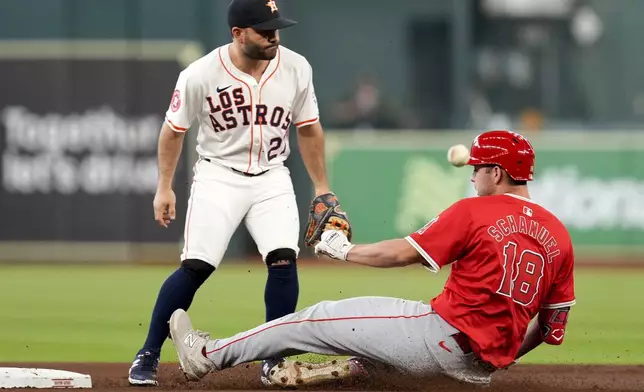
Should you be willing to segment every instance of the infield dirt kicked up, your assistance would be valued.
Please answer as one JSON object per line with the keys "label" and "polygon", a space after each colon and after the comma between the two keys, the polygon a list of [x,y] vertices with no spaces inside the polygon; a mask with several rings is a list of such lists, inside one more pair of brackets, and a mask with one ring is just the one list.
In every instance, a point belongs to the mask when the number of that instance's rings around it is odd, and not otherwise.
{"label": "infield dirt kicked up", "polygon": [[[609,365],[535,365],[519,364],[507,370],[495,374],[491,385],[487,387],[468,385],[443,377],[416,379],[389,374],[378,375],[368,380],[347,380],[313,386],[299,388],[299,390],[318,391],[462,391],[542,392],[595,391],[599,390],[616,391],[644,391],[644,365],[625,366]],[[129,363],[14,363],[1,366],[38,367],[73,371],[91,375],[94,390],[103,392],[116,391],[182,391],[186,390],[237,391],[280,390],[263,387],[259,380],[259,364],[246,364],[222,371],[211,373],[199,382],[190,382],[186,381],[178,365],[173,363],[161,363],[159,371],[160,386],[156,387],[132,387],[128,385],[127,376]]]}

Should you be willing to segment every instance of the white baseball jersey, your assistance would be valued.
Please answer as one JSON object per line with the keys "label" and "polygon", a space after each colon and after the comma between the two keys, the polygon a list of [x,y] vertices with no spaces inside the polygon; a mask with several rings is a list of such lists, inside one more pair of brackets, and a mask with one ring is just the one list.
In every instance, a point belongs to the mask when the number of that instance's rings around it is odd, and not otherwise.
{"label": "white baseball jersey", "polygon": [[319,112],[312,80],[312,68],[304,57],[280,45],[276,56],[269,64],[260,81],[236,68],[232,63],[229,53],[229,43],[214,50],[191,64],[180,73],[165,120],[175,132],[185,132],[197,118],[199,126],[197,152],[202,156],[237,170],[255,174],[282,165],[290,153],[288,138],[290,125],[294,123],[298,127],[315,123],[319,120]]}

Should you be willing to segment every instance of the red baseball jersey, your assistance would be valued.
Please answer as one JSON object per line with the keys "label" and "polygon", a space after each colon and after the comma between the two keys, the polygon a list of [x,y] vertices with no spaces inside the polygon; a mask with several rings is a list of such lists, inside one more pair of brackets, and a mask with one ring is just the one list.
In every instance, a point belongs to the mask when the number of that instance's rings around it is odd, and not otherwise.
{"label": "red baseball jersey", "polygon": [[500,195],[466,198],[455,203],[422,228],[406,238],[425,259],[427,268],[436,273],[443,266],[451,264],[451,271],[443,291],[430,302],[433,308],[443,319],[468,336],[473,350],[480,358],[498,367],[505,367],[512,363],[523,341],[530,321],[543,309],[571,306],[575,303],[573,274],[574,256],[571,240],[566,228],[552,213],[530,200],[516,195]]}

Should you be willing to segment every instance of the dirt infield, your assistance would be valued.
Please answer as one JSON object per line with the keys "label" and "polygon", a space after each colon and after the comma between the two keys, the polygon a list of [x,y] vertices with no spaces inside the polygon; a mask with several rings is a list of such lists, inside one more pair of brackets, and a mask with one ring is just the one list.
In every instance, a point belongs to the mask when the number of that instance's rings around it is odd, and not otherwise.
{"label": "dirt infield", "polygon": [[[348,382],[305,388],[306,390],[329,391],[452,391],[456,392],[467,391],[540,392],[595,391],[599,390],[618,391],[644,391],[644,366],[591,366],[573,365],[565,366],[517,365],[509,370],[497,373],[491,387],[475,387],[444,378],[422,379],[405,379],[388,375],[376,377],[372,380],[360,382]],[[93,389],[99,391],[170,390],[174,391],[193,390],[213,390],[217,391],[232,390],[267,390],[259,382],[259,368],[256,364],[242,365],[235,368],[213,373],[197,383],[185,381],[177,364],[161,363],[160,376],[161,386],[154,388],[134,388],[129,386],[127,380],[128,364],[80,364],[64,363],[22,364],[0,364],[0,366],[41,367],[74,371],[92,375]]]}

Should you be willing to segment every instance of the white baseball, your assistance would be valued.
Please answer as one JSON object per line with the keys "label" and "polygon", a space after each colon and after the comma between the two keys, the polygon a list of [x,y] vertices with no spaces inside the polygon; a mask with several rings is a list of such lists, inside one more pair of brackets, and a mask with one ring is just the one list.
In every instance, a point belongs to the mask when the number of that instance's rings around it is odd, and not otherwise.
{"label": "white baseball", "polygon": [[449,148],[447,155],[448,160],[453,166],[460,167],[466,165],[470,157],[469,150],[465,145],[461,144],[457,144]]}

